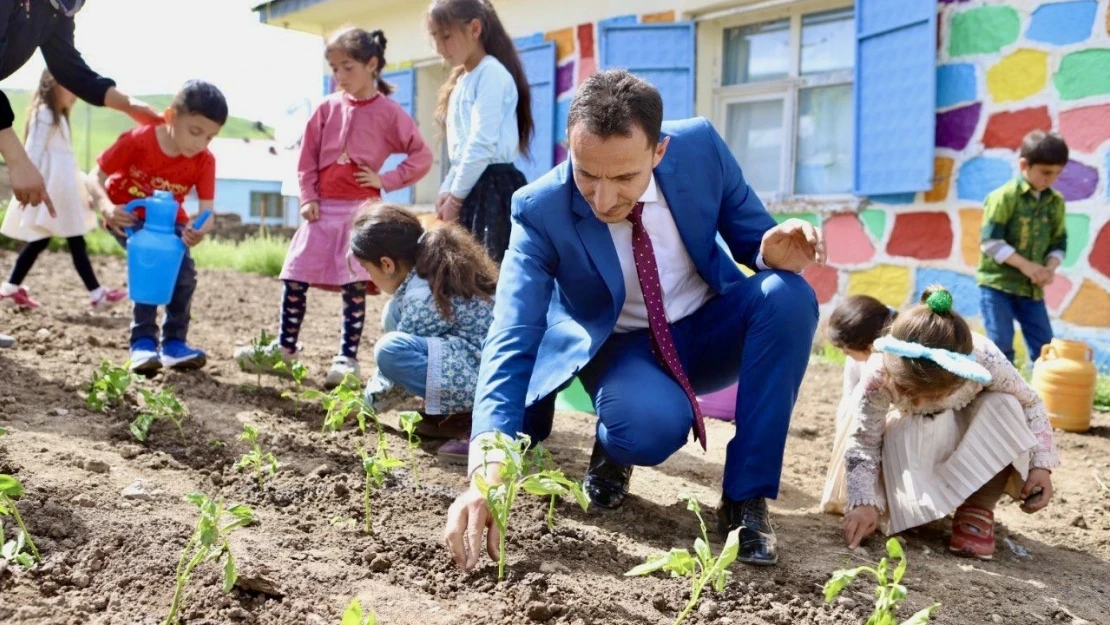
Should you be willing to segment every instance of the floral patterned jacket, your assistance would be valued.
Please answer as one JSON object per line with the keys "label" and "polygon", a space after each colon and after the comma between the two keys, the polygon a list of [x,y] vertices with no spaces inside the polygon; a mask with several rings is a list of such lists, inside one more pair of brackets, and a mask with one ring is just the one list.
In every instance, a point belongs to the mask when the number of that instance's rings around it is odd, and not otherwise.
{"label": "floral patterned jacket", "polygon": [[456,297],[452,301],[453,320],[445,318],[436,305],[428,282],[411,271],[395,293],[383,316],[383,327],[388,331],[395,331],[425,338],[428,344],[428,364],[426,384],[425,410],[427,414],[440,415],[471,411],[473,405],[482,345],[492,321],[493,300],[476,297],[468,299]]}
{"label": "floral patterned jacket", "polygon": [[1013,395],[1021,406],[1031,430],[1038,443],[1031,451],[1030,466],[1036,468],[1052,468],[1060,464],[1052,430],[1044,404],[1035,390],[1027,383],[994,343],[981,334],[973,334],[972,356],[991,373],[992,382],[985,386],[969,380],[950,394],[938,400],[917,403],[897,391],[882,364],[882,354],[876,354],[865,366],[862,382],[856,387],[851,401],[852,419],[850,439],[845,454],[848,496],[846,510],[865,505],[879,506],[880,499],[876,495],[886,417],[892,407],[904,415],[927,415],[967,407],[983,390]]}

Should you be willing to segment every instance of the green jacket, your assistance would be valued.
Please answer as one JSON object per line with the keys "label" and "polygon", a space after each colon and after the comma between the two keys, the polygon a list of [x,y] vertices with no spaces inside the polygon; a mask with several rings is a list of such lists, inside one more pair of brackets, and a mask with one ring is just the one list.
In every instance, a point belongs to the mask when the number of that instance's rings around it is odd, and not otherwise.
{"label": "green jacket", "polygon": [[[992,192],[985,200],[981,240],[1003,240],[1015,249],[1018,254],[1033,262],[1044,264],[1053,252],[1066,252],[1065,200],[1060,193],[1048,188],[1037,197],[1024,177],[1019,177]],[[1004,292],[1037,300],[1044,299],[1043,288],[1036,286],[1017,268],[996,262],[991,255],[981,252],[977,275],[978,283]]]}

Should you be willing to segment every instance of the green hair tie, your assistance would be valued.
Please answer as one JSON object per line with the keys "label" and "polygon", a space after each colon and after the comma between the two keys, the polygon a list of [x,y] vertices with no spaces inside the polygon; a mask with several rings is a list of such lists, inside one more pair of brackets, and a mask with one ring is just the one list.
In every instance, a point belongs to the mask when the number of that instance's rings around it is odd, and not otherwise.
{"label": "green hair tie", "polygon": [[926,300],[926,304],[934,313],[941,314],[947,314],[951,312],[953,305],[953,299],[951,294],[945,290],[938,290],[930,295]]}

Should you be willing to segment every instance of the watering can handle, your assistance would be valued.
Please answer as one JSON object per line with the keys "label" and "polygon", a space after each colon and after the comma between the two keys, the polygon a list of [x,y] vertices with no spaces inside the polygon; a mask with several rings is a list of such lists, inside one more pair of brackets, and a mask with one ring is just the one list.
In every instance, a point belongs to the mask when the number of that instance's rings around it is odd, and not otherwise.
{"label": "watering can handle", "polygon": [[193,223],[192,228],[198,231],[202,228],[212,215],[213,211],[209,209],[200,214],[196,221]]}
{"label": "watering can handle", "polygon": [[1042,359],[1050,354],[1054,360],[1057,356],[1054,347],[1050,344],[1046,344],[1042,346],[1040,356]]}
{"label": "watering can handle", "polygon": [[[125,212],[132,213],[137,208],[141,207],[145,209],[146,207],[146,201],[145,197],[140,199],[137,199],[130,202],[124,207]],[[134,234],[134,227],[126,227],[124,231],[128,239]]]}

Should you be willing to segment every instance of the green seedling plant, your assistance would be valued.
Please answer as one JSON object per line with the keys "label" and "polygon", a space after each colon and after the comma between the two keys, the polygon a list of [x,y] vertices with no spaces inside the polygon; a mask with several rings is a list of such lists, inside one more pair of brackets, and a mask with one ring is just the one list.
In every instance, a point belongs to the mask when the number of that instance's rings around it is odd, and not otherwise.
{"label": "green seedling plant", "polygon": [[[26,568],[30,568],[37,562],[41,562],[41,556],[28,531],[15,503],[15,501],[23,497],[24,493],[22,485],[17,478],[6,474],[0,474],[0,557],[9,562],[13,562]],[[11,517],[18,527],[19,532],[13,540],[7,542],[3,528],[3,517]],[[30,549],[30,555],[24,551],[25,547]]]}
{"label": "green seedling plant", "polygon": [[[875,599],[874,611],[867,621],[867,625],[895,625],[898,606],[907,597],[907,589],[901,582],[906,572],[907,562],[902,546],[896,538],[891,538],[885,543],[889,558],[883,557],[876,567],[863,566],[835,571],[823,587],[826,603],[832,603],[848,585],[852,583],[859,574],[867,572],[876,579]],[[928,623],[933,612],[941,606],[939,602],[917,612],[900,625],[923,625]],[[898,561],[893,571],[890,570],[891,561]]]}
{"label": "green seedling plant", "polygon": [[376,625],[376,616],[373,610],[364,611],[358,599],[356,597],[349,605],[342,616],[341,625]]}
{"label": "green seedling plant", "polygon": [[[182,554],[176,570],[176,585],[169,612],[162,625],[180,625],[179,615],[185,599],[185,588],[195,568],[205,562],[218,562],[223,558],[223,592],[231,592],[237,579],[237,570],[228,540],[230,533],[240,527],[254,523],[255,519],[252,509],[240,504],[225,505],[223,501],[214,500],[201,493],[192,493],[186,498],[200,509],[200,516],[197,525]],[[225,515],[230,515],[231,519],[227,520]]]}
{"label": "green seedling plant", "polygon": [[372,488],[381,488],[387,475],[394,469],[404,466],[404,462],[389,456],[385,438],[378,438],[378,446],[375,454],[371,455],[359,444],[356,449],[364,469],[365,476],[363,497],[364,517],[364,529],[367,534],[372,534],[372,528],[370,497]]}
{"label": "green seedling plant", "polygon": [[127,366],[116,366],[107,359],[103,359],[99,367],[94,370],[91,382],[85,389],[87,393],[86,403],[87,409],[99,412],[105,412],[109,406],[123,404],[128,388],[134,383],[138,382],[138,376],[132,373]]}
{"label": "green seedling plant", "polygon": [[407,436],[407,444],[410,460],[410,465],[416,486],[419,487],[419,474],[415,456],[415,452],[419,447],[421,443],[421,439],[416,433],[417,426],[424,418],[417,412],[410,411],[399,414],[399,420],[401,428]]}
{"label": "green seedling plant", "polygon": [[532,440],[526,435],[520,434],[513,440],[498,431],[494,438],[483,443],[483,452],[498,451],[504,455],[498,474],[501,483],[491,484],[485,478],[483,472],[475,472],[475,484],[486,500],[499,533],[498,580],[504,579],[507,531],[512,507],[520,489],[540,497],[572,495],[585,512],[588,507],[588,501],[580,484],[568,478],[558,469],[536,467],[525,457]]}
{"label": "green seedling plant", "polygon": [[304,395],[303,388],[303,384],[309,373],[307,366],[297,359],[291,365],[287,367],[284,362],[280,361],[274,365],[276,370],[287,370],[294,383],[294,389],[283,392],[282,397],[288,399],[292,399],[294,403],[294,415],[299,416],[299,405]]}
{"label": "green seedling plant", "polygon": [[[550,451],[541,443],[537,443],[529,453],[528,461],[532,471],[529,472],[551,470],[557,469]],[[559,495],[552,494],[550,497],[547,515],[546,519],[549,530],[553,530],[555,526],[555,505]]]}
{"label": "green seedling plant", "polygon": [[134,437],[141,442],[146,442],[151,426],[157,421],[164,419],[169,420],[176,428],[183,446],[187,444],[182,427],[182,421],[188,416],[184,405],[176,396],[172,388],[168,388],[154,392],[144,389],[139,389],[145,403],[139,414],[131,423],[129,428]]}
{"label": "green seedling plant", "polygon": [[278,469],[278,462],[273,452],[263,452],[259,439],[260,432],[257,427],[245,423],[243,432],[238,436],[238,440],[250,443],[252,447],[251,451],[243,455],[234,466],[237,471],[246,468],[254,469],[259,489],[263,488],[265,477],[267,473],[272,477]]}
{"label": "green seedling plant", "polygon": [[266,369],[279,370],[279,364],[284,367],[284,362],[280,353],[280,347],[274,348],[275,337],[270,334],[263,328],[257,338],[250,340],[250,350],[247,360],[254,366],[257,377],[257,388],[262,390],[262,374]]}
{"label": "green seedling plant", "polygon": [[360,432],[366,433],[367,420],[373,421],[377,430],[379,440],[384,439],[384,433],[373,409],[365,400],[359,387],[358,378],[348,373],[342,383],[327,394],[312,389],[303,393],[303,398],[307,400],[319,399],[326,411],[322,432],[337,432],[344,426],[350,415],[354,412]]}
{"label": "green seedling plant", "polygon": [[729,532],[724,546],[718,556],[714,557],[711,550],[706,526],[702,516],[699,502],[694,496],[683,495],[679,497],[687,502],[687,509],[696,514],[702,535],[696,539],[694,545],[695,554],[691,555],[687,549],[674,548],[667,553],[650,557],[646,562],[625,573],[626,576],[643,576],[658,571],[668,572],[674,577],[689,577],[691,581],[691,592],[690,599],[681,613],[677,616],[674,625],[678,625],[684,621],[697,603],[704,588],[710,584],[718,593],[723,590],[730,574],[729,568],[738,556],[740,527]]}

